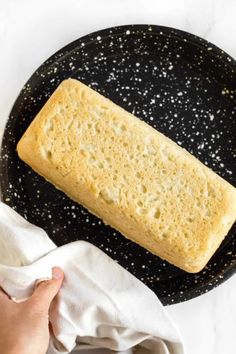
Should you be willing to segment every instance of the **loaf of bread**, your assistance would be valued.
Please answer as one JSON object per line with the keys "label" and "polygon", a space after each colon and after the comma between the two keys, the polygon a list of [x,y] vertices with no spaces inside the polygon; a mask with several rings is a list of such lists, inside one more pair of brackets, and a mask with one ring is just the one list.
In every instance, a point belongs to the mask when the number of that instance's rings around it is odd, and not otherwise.
{"label": "loaf of bread", "polygon": [[144,247],[151,252],[188,272],[198,272],[204,267],[229,231],[236,218],[236,189],[171,140],[131,114],[77,80],[69,79],[61,83],[30,125],[18,144],[17,149],[20,158],[33,168],[37,172],[91,212],[119,231],[126,237]]}

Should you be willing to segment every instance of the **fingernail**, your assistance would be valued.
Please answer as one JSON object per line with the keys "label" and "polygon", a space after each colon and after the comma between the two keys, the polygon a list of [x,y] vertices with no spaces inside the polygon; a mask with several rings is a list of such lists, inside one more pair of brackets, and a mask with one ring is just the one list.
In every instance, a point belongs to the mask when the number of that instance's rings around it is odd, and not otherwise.
{"label": "fingernail", "polygon": [[53,278],[58,280],[62,278],[63,276],[63,271],[58,267],[54,267],[52,270],[52,274]]}

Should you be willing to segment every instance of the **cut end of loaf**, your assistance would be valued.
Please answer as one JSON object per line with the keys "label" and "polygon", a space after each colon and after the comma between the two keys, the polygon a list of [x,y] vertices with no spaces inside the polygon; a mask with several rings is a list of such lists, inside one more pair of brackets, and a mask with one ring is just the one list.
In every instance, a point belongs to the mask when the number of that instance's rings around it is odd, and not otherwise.
{"label": "cut end of loaf", "polygon": [[71,79],[62,82],[33,121],[18,144],[17,149],[19,156],[36,171],[71,197],[89,209],[128,238],[141,245],[160,257],[189,272],[198,272],[203,268],[220,244],[235,220],[236,216],[236,189],[229,184],[172,141],[132,115],[77,80]]}

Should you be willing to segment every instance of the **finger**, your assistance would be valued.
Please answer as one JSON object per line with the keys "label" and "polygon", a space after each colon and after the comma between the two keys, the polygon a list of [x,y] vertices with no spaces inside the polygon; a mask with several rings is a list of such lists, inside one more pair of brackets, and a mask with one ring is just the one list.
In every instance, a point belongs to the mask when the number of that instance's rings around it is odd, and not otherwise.
{"label": "finger", "polygon": [[59,290],[62,284],[64,276],[63,271],[58,267],[54,267],[52,270],[52,279],[47,281],[43,281],[39,283],[32,296],[30,300],[32,302],[37,305],[37,307],[42,309],[46,311],[48,311],[50,305],[54,297],[55,297]]}

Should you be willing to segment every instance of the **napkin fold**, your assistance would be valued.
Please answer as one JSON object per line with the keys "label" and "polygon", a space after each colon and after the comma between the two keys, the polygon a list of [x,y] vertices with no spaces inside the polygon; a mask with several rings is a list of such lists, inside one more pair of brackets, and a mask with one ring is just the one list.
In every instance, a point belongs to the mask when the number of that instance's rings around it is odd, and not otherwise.
{"label": "napkin fold", "polygon": [[126,354],[183,354],[184,350],[181,338],[176,328],[162,305],[154,293],[141,282],[96,247],[84,241],[74,242],[58,248],[42,229],[31,224],[24,219],[12,209],[0,201],[0,286],[13,298],[17,301],[22,301],[28,298],[33,292],[36,280],[46,278],[51,278],[51,270],[53,266],[59,266],[64,270],[65,278],[61,289],[51,308],[49,317],[54,333],[50,339],[48,354],[68,353],[72,351],[76,353],[108,354],[116,352]]}

